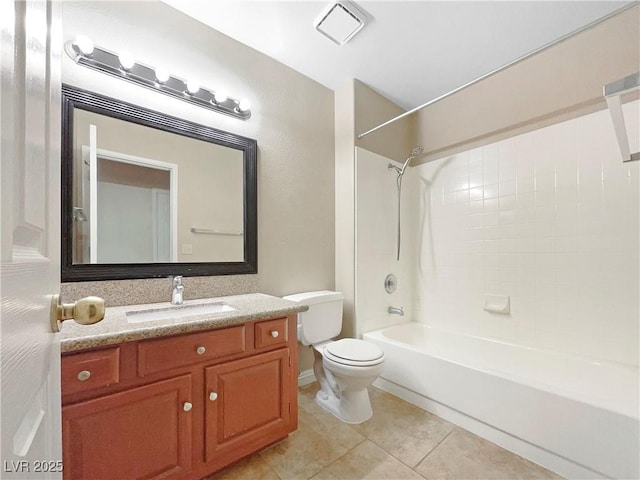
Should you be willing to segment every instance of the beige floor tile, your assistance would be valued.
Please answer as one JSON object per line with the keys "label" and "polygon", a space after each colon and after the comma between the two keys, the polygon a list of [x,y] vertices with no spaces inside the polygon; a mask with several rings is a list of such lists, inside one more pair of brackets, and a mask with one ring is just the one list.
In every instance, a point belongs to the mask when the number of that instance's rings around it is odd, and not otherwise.
{"label": "beige floor tile", "polygon": [[265,460],[258,455],[252,455],[235,464],[228,467],[205,480],[245,480],[249,479],[254,480],[279,480],[278,475],[269,466]]}
{"label": "beige floor tile", "polygon": [[317,411],[311,404],[299,410],[299,428],[285,440],[261,453],[261,456],[266,462],[278,475],[282,479],[305,479],[309,478],[333,462],[354,447],[366,439],[350,427],[316,406]]}
{"label": "beige floor tile", "polygon": [[313,480],[371,479],[380,480],[388,479],[392,480],[415,479],[423,480],[421,476],[370,441],[365,441],[350,451],[314,476]]}
{"label": "beige floor tile", "polygon": [[527,479],[560,479],[563,478],[531,462],[471,433],[456,427],[447,438],[417,466],[416,471],[431,480],[476,479],[506,480]]}
{"label": "beige floor tile", "polygon": [[299,386],[298,393],[299,391],[298,397],[299,409],[308,410],[309,408],[314,409],[317,405],[315,402],[315,396],[318,390],[319,390],[319,386],[317,382],[314,383],[300,387]]}
{"label": "beige floor tile", "polygon": [[453,426],[447,422],[403,400],[374,388],[370,388],[370,393],[374,414],[370,420],[353,427],[360,433],[407,465],[413,468],[452,430]]}

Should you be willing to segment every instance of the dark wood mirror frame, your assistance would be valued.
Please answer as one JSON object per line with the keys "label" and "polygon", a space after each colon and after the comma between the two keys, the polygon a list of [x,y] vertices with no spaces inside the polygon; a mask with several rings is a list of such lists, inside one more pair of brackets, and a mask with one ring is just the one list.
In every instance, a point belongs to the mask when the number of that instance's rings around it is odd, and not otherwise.
{"label": "dark wood mirror frame", "polygon": [[[257,144],[256,140],[208,127],[64,84],[62,90],[62,183],[61,194],[62,208],[61,229],[62,233],[61,282],[91,281],[164,277],[173,275],[194,276],[242,274],[257,274]],[[244,262],[160,263],[84,264],[74,264],[72,255],[73,159],[73,132],[75,108],[101,114],[146,126],[243,151],[244,163]]]}

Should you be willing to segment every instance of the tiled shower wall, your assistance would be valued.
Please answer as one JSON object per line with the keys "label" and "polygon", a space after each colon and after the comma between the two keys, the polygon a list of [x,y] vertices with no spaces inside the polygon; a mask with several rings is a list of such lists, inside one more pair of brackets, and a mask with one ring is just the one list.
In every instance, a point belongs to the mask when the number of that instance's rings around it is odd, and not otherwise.
{"label": "tiled shower wall", "polygon": [[[356,330],[357,335],[412,319],[414,265],[413,257],[415,234],[415,177],[410,168],[406,170],[402,186],[402,230],[400,260],[397,260],[397,199],[396,172],[387,168],[391,160],[356,146],[356,242],[355,308]],[[390,294],[385,291],[384,282],[387,274],[395,274],[398,283],[396,291]],[[388,306],[403,307],[404,316],[388,313]]]}
{"label": "tiled shower wall", "polygon": [[[416,257],[416,319],[427,324],[463,333],[596,358],[638,365],[639,345],[639,162],[622,163],[608,112],[604,110],[416,167],[420,200]],[[623,106],[632,151],[639,151],[640,101],[635,101]],[[484,294],[501,294],[511,296],[511,313],[507,315],[484,312]]]}

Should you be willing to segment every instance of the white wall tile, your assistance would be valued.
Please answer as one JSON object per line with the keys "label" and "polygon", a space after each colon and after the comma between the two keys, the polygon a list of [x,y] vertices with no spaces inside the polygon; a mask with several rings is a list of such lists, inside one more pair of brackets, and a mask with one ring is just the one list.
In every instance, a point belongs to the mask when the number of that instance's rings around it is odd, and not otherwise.
{"label": "white wall tile", "polygon": [[[437,161],[414,169],[426,181],[442,162],[448,165],[440,170],[438,181],[457,192],[452,205],[432,204],[429,225],[418,225],[416,230],[424,232],[417,240],[421,257],[416,274],[416,318],[420,321],[467,334],[489,336],[530,346],[554,349],[573,354],[638,365],[639,356],[640,220],[639,162],[622,164],[608,112],[604,110],[468,151],[450,160]],[[510,315],[489,314],[481,309],[487,292],[511,295],[512,311]],[[624,105],[632,150],[640,145],[640,100]]]}

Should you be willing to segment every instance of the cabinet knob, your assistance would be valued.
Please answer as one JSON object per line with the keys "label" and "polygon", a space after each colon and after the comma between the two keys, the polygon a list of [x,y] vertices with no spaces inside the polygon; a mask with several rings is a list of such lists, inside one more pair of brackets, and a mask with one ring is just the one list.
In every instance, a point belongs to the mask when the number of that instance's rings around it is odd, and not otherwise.
{"label": "cabinet knob", "polygon": [[84,371],[79,372],[77,376],[77,379],[80,381],[85,381],[89,379],[91,375],[91,372],[87,370],[82,370]]}
{"label": "cabinet knob", "polygon": [[273,338],[277,338],[279,336],[279,332],[276,330],[272,331],[271,330],[271,335]]}
{"label": "cabinet knob", "polygon": [[215,392],[211,392],[209,395],[209,399],[210,401],[214,401],[218,398],[218,394]]}
{"label": "cabinet knob", "polygon": [[186,412],[190,411],[192,409],[193,405],[189,402],[185,402],[183,405],[183,410]]}
{"label": "cabinet knob", "polygon": [[206,352],[206,348],[203,346],[198,346],[196,350],[196,352],[198,355],[202,355]]}

